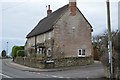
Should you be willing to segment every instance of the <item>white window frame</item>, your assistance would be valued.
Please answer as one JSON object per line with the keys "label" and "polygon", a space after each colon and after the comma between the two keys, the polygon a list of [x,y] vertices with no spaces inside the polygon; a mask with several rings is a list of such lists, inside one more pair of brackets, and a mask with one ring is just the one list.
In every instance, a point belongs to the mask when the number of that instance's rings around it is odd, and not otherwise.
{"label": "white window frame", "polygon": [[44,42],[46,39],[46,34],[42,35],[44,36]]}
{"label": "white window frame", "polygon": [[39,48],[37,48],[37,54],[39,54]]}
{"label": "white window frame", "polygon": [[51,32],[49,32],[48,35],[48,39],[51,39]]}
{"label": "white window frame", "polygon": [[[78,49],[78,57],[85,57],[86,55],[86,50],[84,49]],[[83,55],[83,50],[85,50],[85,54],[84,52],[85,55]],[[81,50],[81,55],[79,54],[80,52]]]}
{"label": "white window frame", "polygon": [[51,57],[53,55],[50,53],[49,55],[48,51],[50,50],[51,51],[51,48],[48,48],[47,51],[47,57]]}

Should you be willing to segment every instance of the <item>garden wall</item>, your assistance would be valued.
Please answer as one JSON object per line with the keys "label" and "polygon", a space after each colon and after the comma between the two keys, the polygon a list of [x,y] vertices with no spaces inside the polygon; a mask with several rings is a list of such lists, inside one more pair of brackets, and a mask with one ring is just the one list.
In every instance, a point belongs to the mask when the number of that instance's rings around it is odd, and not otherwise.
{"label": "garden wall", "polygon": [[[93,62],[93,61],[92,57],[87,57],[83,58],[77,57],[70,57],[66,58],[52,59],[51,61],[39,59],[34,58],[30,58],[26,57],[27,58],[17,57],[15,61],[16,63],[27,66],[35,68],[42,68],[40,69],[47,68],[52,68],[67,67],[78,66],[92,64]],[[46,62],[47,61],[49,62]]]}

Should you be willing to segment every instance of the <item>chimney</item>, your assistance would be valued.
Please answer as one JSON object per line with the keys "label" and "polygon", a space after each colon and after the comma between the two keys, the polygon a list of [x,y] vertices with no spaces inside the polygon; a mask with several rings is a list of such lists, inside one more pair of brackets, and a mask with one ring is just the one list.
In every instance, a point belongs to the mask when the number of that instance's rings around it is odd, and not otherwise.
{"label": "chimney", "polygon": [[76,14],[76,8],[77,10],[76,4],[76,0],[69,0],[69,7],[70,15],[75,16]]}
{"label": "chimney", "polygon": [[50,10],[50,5],[48,5],[47,16],[51,14],[52,12],[52,10]]}

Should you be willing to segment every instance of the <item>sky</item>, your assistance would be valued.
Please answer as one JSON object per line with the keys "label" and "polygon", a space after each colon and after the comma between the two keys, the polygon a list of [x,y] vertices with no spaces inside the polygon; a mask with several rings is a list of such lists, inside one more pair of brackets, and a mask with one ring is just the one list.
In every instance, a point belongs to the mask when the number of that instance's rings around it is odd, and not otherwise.
{"label": "sky", "polygon": [[[69,3],[69,0],[0,0],[0,52],[7,49],[7,41],[8,43],[8,52],[10,55],[13,46],[15,45],[19,46],[24,45],[26,40],[26,36],[37,24],[40,20],[47,16],[47,8],[46,6],[50,4],[51,6],[52,11],[54,11],[63,6]],[[92,34],[93,36],[98,35],[104,33],[105,30],[107,30],[107,23],[106,0],[77,0],[77,6],[81,11],[90,23],[91,24],[93,28],[93,32]],[[111,24],[112,30],[114,30],[118,29],[118,0],[110,0],[111,2],[111,6],[110,4],[111,10]]]}

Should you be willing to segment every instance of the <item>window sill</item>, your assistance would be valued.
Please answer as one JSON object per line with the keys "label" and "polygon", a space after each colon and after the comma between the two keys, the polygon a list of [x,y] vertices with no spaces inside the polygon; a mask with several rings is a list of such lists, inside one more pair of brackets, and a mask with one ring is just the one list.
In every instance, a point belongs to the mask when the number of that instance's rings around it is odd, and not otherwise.
{"label": "window sill", "polygon": [[78,57],[87,57],[84,55],[78,55]]}

